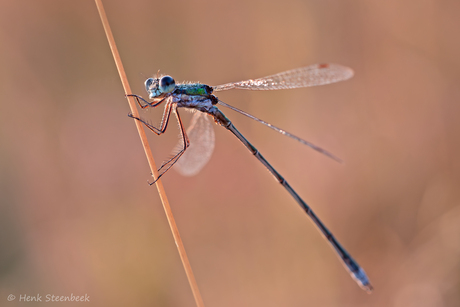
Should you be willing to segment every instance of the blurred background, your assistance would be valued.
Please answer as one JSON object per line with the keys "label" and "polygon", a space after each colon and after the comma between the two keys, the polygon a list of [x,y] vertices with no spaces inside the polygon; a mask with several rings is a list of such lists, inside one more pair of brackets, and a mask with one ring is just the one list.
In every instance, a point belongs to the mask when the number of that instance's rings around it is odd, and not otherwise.
{"label": "blurred background", "polygon": [[[457,0],[433,1],[329,1],[297,0],[275,1],[175,1],[125,1],[105,1],[105,7],[133,92],[145,96],[143,81],[160,70],[178,80],[198,81],[212,85],[259,77],[315,63],[333,62],[354,68],[355,76],[351,80],[321,87],[273,92],[232,91],[219,93],[220,99],[329,150],[345,161],[343,165],[228,109],[223,110],[239,129],[285,177],[367,272],[375,288],[373,295],[366,294],[350,278],[327,243],[293,199],[228,131],[215,125],[216,147],[211,160],[196,177],[184,177],[171,170],[162,179],[206,306],[384,306],[460,306],[460,122],[457,117],[460,111],[460,41],[458,37],[460,4]],[[0,306],[23,306],[19,295],[88,295],[91,301],[84,306],[196,306],[155,187],[148,187],[149,169],[123,91],[95,5],[92,1],[29,1],[1,1],[0,6],[0,86],[2,97],[0,117]],[[158,165],[168,156],[178,139],[177,125],[172,122],[165,136],[149,138]],[[10,293],[17,299],[8,302]],[[64,307],[71,303],[54,303]]]}

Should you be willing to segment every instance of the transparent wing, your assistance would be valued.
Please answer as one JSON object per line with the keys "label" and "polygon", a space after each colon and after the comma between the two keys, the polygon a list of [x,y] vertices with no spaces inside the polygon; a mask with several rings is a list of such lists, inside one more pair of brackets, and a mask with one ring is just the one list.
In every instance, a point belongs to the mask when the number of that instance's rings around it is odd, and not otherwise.
{"label": "transparent wing", "polygon": [[[185,176],[192,176],[197,174],[206,164],[209,160],[214,149],[215,140],[215,136],[211,121],[209,119],[207,114],[197,111],[193,116],[189,128],[187,129],[187,133],[190,143],[190,145],[185,152],[177,162],[174,167],[179,173]],[[183,142],[181,139],[175,149],[183,147]]]}
{"label": "transparent wing", "polygon": [[221,105],[231,109],[256,121],[276,131],[281,134],[285,135],[293,139],[298,141],[303,144],[308,146],[316,151],[317,151],[331,158],[340,163],[344,162],[342,160],[326,150],[314,144],[296,136],[291,133],[288,132],[269,123],[254,116],[248,113],[237,108],[227,104],[220,100],[217,102]]}
{"label": "transparent wing", "polygon": [[289,89],[315,86],[333,83],[349,79],[354,75],[353,70],[347,67],[336,64],[316,64],[309,66],[295,69],[257,79],[237,82],[225,84],[213,87],[213,91],[220,91],[232,89],[263,90],[270,90]]}

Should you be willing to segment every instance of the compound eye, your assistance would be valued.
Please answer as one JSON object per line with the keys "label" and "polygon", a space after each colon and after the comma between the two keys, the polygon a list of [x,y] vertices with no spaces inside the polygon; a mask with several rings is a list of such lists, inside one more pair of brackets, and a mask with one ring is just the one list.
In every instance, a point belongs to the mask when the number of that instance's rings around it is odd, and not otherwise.
{"label": "compound eye", "polygon": [[147,92],[149,92],[150,89],[152,84],[154,81],[154,79],[152,78],[148,78],[145,82],[145,87]]}
{"label": "compound eye", "polygon": [[170,76],[163,76],[160,80],[159,84],[159,88],[162,93],[171,93],[175,88],[175,80]]}

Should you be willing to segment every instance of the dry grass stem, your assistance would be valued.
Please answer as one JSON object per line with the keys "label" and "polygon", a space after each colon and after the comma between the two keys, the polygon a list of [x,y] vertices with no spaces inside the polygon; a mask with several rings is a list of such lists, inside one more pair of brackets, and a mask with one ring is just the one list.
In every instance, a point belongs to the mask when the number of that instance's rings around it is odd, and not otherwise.
{"label": "dry grass stem", "polygon": [[[187,256],[178,230],[164,189],[161,180],[156,180],[156,186],[166,214],[178,251],[186,273],[197,306],[200,307],[204,306],[203,301],[201,296],[194,276]],[[122,62],[115,43],[101,0],[95,0],[104,29],[119,73],[124,89],[126,95],[131,94],[131,90],[123,67]],[[134,120],[148,161],[151,171],[156,179],[158,176],[157,168],[150,149],[142,124],[138,121]],[[131,112],[135,117],[139,117],[135,101],[133,97],[128,97],[128,100]]]}

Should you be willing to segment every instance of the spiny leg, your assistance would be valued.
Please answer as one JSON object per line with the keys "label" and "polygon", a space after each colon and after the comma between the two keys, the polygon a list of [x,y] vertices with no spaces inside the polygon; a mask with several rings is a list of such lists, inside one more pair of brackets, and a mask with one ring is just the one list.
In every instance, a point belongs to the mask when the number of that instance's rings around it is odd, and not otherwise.
{"label": "spiny leg", "polygon": [[295,191],[288,183],[269,163],[251,143],[238,131],[232,123],[221,111],[217,111],[216,114],[212,114],[215,118],[216,122],[223,126],[235,135],[270,172],[283,187],[288,191],[298,204],[302,207],[331,245],[352,277],[362,289],[369,293],[373,290],[373,288],[365,272],[343,247],[339,243],[329,230],[326,227],[307,204]]}
{"label": "spiny leg", "polygon": [[188,147],[189,147],[190,143],[182,122],[176,106],[174,106],[174,112],[178,121],[180,129],[180,133],[183,140],[183,148],[171,158],[167,161],[162,164],[158,170],[159,174],[159,175],[153,182],[148,184],[152,185],[164,174],[176,163],[183,154]]}
{"label": "spiny leg", "polygon": [[165,109],[162,116],[162,120],[160,125],[160,129],[154,126],[142,119],[134,116],[130,113],[129,112],[128,116],[141,122],[142,123],[153,132],[158,135],[163,134],[166,130],[170,118],[172,107],[172,103],[168,102],[166,103]]}
{"label": "spiny leg", "polygon": [[[138,95],[130,94],[125,96],[128,97],[134,97],[141,108],[144,109],[148,107],[152,107],[154,108],[161,104],[168,97],[164,97],[164,98],[157,102],[150,102],[146,100],[142,97]],[[141,100],[146,103],[146,105],[142,105],[140,101]]]}
{"label": "spiny leg", "polygon": [[[162,164],[158,170],[159,175],[150,185],[154,184],[156,181],[174,165],[189,145],[189,141],[187,136],[182,122],[178,112],[177,111],[177,107],[168,101],[165,107],[165,110],[163,114],[161,123],[160,128],[154,126],[142,119],[134,116],[130,113],[128,116],[137,120],[144,124],[147,128],[153,132],[158,135],[162,134],[166,131],[169,121],[172,110],[173,110],[179,123],[181,135],[184,141],[184,147],[175,155],[167,161]],[[148,103],[142,97],[135,95],[129,95],[135,97],[141,107],[142,107],[138,99],[139,98]],[[158,106],[165,98],[151,106],[154,107]],[[168,167],[162,171],[162,170],[166,166]]]}

